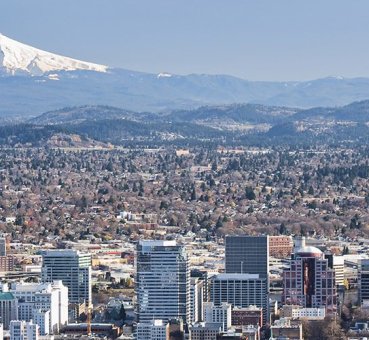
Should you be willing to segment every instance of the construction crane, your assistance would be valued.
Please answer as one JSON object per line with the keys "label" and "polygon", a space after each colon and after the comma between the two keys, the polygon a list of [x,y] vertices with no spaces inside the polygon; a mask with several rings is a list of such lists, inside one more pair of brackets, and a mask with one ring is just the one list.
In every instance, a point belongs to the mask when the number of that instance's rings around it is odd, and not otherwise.
{"label": "construction crane", "polygon": [[87,311],[87,336],[91,336],[92,334],[91,326],[92,310],[92,306],[89,300],[86,300],[85,303],[85,307]]}

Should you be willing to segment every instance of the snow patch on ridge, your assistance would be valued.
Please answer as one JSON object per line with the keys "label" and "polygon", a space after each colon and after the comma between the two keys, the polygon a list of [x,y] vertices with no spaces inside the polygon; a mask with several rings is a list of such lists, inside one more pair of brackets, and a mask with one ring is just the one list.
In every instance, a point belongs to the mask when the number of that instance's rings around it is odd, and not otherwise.
{"label": "snow patch on ridge", "polygon": [[19,74],[24,73],[36,76],[41,75],[48,72],[64,70],[64,71],[85,70],[100,72],[107,72],[108,67],[103,65],[86,62],[62,56],[41,50],[19,42],[0,34],[0,69],[3,68],[10,74]]}
{"label": "snow patch on ridge", "polygon": [[157,78],[169,78],[173,76],[169,73],[163,72],[164,73],[159,73],[157,76]]}

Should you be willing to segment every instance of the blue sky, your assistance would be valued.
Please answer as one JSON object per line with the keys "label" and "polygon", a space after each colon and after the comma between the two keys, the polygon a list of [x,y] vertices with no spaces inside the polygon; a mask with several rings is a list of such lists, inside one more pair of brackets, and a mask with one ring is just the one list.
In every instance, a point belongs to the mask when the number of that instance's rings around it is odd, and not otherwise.
{"label": "blue sky", "polygon": [[2,0],[0,8],[0,32],[12,38],[46,50],[80,59],[123,68],[156,73],[167,72],[182,74],[196,73],[229,74],[252,80],[308,80],[333,75],[341,75],[347,77],[369,76],[369,0],[163,0]]}

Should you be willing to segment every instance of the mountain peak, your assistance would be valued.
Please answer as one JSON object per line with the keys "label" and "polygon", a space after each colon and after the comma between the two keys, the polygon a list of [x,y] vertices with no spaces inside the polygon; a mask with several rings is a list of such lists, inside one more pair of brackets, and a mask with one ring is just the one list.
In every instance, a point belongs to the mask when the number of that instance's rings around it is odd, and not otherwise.
{"label": "mountain peak", "polygon": [[9,74],[18,74],[41,75],[48,72],[61,71],[87,70],[99,72],[107,72],[107,66],[86,62],[62,56],[41,50],[19,42],[5,36],[0,33],[0,71],[2,70]]}

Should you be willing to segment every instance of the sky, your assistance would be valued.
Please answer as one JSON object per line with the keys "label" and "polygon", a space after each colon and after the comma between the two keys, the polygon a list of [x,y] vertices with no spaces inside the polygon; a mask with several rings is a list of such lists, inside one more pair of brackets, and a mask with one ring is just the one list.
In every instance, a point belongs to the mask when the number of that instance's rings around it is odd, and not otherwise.
{"label": "sky", "polygon": [[309,80],[328,76],[369,77],[369,0],[363,0],[76,0],[0,0],[0,33],[14,39],[45,50],[83,60],[128,69],[153,73],[166,72],[178,74],[204,73],[209,74],[227,74],[251,80]]}

